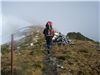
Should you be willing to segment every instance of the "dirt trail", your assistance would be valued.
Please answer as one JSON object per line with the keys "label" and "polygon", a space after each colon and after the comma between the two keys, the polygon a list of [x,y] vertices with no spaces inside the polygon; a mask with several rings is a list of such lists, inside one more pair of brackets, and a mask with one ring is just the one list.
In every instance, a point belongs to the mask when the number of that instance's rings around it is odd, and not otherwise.
{"label": "dirt trail", "polygon": [[57,72],[58,74],[57,69],[57,61],[55,57],[53,57],[53,54],[48,54],[48,52],[44,58],[44,73],[43,71],[44,74],[42,75],[58,75]]}

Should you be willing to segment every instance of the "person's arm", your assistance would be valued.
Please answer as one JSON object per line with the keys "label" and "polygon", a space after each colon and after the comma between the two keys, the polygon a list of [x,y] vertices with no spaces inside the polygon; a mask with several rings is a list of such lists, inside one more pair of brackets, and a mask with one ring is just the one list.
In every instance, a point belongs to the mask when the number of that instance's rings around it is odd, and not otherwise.
{"label": "person's arm", "polygon": [[43,34],[45,34],[45,28],[43,31]]}
{"label": "person's arm", "polygon": [[53,37],[55,32],[53,29]]}

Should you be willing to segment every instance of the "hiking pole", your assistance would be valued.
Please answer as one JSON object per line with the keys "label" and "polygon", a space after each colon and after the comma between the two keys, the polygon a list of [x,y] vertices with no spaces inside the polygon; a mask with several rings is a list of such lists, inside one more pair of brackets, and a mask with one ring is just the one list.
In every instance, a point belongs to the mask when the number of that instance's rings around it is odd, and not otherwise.
{"label": "hiking pole", "polygon": [[13,75],[13,54],[14,44],[13,39],[14,41],[14,35],[12,33],[11,38],[11,75]]}

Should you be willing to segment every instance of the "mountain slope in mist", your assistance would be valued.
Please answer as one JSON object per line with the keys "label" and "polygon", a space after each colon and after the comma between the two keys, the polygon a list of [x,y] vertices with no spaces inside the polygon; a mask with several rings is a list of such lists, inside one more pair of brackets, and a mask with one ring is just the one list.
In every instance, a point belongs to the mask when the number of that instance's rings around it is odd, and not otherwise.
{"label": "mountain slope in mist", "polygon": [[[73,40],[75,44],[73,45],[54,45],[51,51],[53,55],[56,59],[62,63],[63,68],[57,68],[57,73],[60,75],[99,75],[100,73],[100,48],[99,43],[97,43],[93,41],[86,39],[88,40],[77,39],[75,38],[71,40]],[[14,57],[13,62],[14,60],[13,67],[13,71],[14,75],[46,75],[55,74],[50,70],[47,69],[51,66],[48,67],[49,64],[48,63],[46,64],[45,60],[47,60],[47,55],[44,53],[46,52],[45,47],[45,40],[43,34],[42,35],[43,28],[39,27],[37,29],[33,27],[33,30],[28,31],[26,34],[26,36],[18,41],[15,41],[14,52]],[[1,74],[4,75],[11,75],[10,71],[11,69],[10,67],[11,63],[10,54],[11,56],[9,44],[5,44],[1,46],[2,57],[1,58]],[[75,34],[74,36],[76,36]],[[37,31],[38,30],[40,31]]]}

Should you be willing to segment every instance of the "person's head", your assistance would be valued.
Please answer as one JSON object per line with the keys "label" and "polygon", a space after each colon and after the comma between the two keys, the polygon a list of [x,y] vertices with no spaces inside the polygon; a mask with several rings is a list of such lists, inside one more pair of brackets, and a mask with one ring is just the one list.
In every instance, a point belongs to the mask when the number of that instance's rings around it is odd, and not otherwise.
{"label": "person's head", "polygon": [[49,21],[46,23],[46,27],[47,29],[51,28],[52,30],[52,23],[53,22]]}

